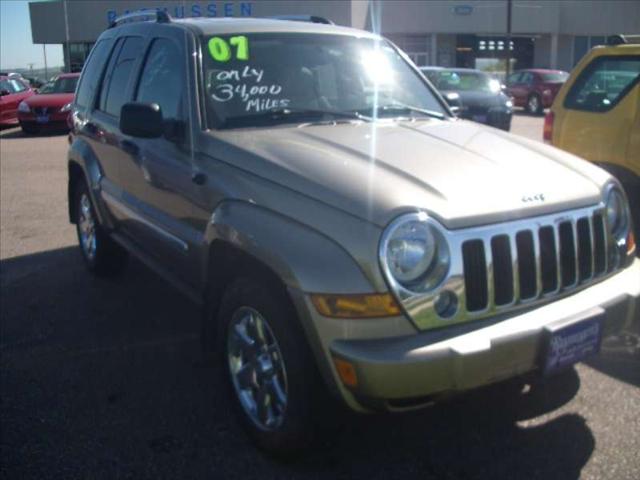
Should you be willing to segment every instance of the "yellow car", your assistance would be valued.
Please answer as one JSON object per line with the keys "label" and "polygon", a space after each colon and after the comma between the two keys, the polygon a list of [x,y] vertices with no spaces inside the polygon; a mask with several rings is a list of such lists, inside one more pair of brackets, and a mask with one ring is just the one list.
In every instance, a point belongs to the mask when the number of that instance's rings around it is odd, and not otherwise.
{"label": "yellow car", "polygon": [[558,94],[545,120],[544,139],[553,145],[597,164],[619,179],[623,185],[629,198],[637,233],[640,228],[640,42],[640,36],[634,36],[635,43],[631,43],[631,37],[615,36],[609,39],[608,45],[595,47],[579,62]]}

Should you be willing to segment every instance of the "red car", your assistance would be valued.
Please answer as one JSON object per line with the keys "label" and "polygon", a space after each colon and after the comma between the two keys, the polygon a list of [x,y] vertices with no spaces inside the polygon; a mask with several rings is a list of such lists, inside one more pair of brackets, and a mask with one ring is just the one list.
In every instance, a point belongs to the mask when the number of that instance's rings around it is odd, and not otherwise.
{"label": "red car", "polygon": [[16,78],[10,78],[7,76],[0,76],[0,126],[11,126],[18,123],[18,118],[17,113],[19,104],[24,100],[34,95],[34,91],[28,86],[20,80]]}
{"label": "red car", "polygon": [[556,95],[562,85],[567,79],[569,75],[567,72],[559,70],[531,69],[513,72],[507,79],[507,92],[513,99],[514,106],[523,107],[529,113],[539,115],[543,113],[544,108],[550,108]]}
{"label": "red car", "polygon": [[70,73],[60,75],[50,82],[43,86],[39,93],[21,102],[18,108],[18,117],[22,130],[27,134],[35,133],[45,128],[68,129],[67,119],[74,99],[75,91],[80,73]]}

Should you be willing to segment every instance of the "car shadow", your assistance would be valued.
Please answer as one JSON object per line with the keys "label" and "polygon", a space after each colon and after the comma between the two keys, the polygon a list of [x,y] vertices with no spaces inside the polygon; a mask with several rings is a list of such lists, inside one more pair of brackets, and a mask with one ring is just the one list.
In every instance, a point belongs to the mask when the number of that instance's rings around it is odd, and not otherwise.
{"label": "car shadow", "polygon": [[321,443],[311,454],[293,463],[280,463],[256,451],[231,416],[231,405],[219,379],[220,366],[212,365],[201,353],[198,337],[200,310],[136,261],[131,261],[122,277],[110,280],[98,279],[87,273],[77,248],[69,247],[0,261],[0,353],[2,357],[0,419],[3,426],[0,460],[7,478],[81,477],[102,478],[415,478],[577,478],[596,446],[593,435],[582,416],[557,410],[575,396],[581,382],[574,368],[543,383],[534,380],[523,389],[523,382],[512,381],[480,389],[420,411],[393,415],[358,415],[346,412],[340,419],[342,431]]}
{"label": "car shadow", "polygon": [[39,132],[35,133],[26,134],[18,127],[10,127],[0,131],[0,139],[6,140],[13,139],[33,138],[44,137],[49,137],[66,135],[69,133],[67,129],[61,128],[57,129],[53,128],[48,128]]}

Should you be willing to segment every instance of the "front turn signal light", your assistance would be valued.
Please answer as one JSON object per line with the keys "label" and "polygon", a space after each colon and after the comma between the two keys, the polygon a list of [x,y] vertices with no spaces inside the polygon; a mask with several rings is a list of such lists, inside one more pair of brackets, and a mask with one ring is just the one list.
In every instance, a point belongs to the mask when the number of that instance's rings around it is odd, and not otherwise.
{"label": "front turn signal light", "polygon": [[630,230],[628,234],[626,243],[627,245],[627,254],[630,255],[633,253],[637,246],[635,236],[633,230]]}
{"label": "front turn signal light", "polygon": [[357,375],[354,366],[349,362],[345,360],[338,358],[333,357],[334,363],[337,372],[341,380],[345,386],[352,387],[357,387],[358,383]]}
{"label": "front turn signal light", "polygon": [[396,316],[401,314],[401,310],[394,298],[388,293],[383,294],[351,294],[347,295],[331,294],[311,294],[311,300],[317,311],[323,316],[337,318],[374,318],[381,317]]}

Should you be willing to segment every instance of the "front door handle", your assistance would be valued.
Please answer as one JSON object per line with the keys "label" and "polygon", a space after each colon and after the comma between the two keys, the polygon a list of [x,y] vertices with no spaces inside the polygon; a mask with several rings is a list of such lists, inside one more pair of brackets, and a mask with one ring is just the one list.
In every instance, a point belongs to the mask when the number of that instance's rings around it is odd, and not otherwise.
{"label": "front door handle", "polygon": [[192,173],[192,177],[191,178],[193,182],[195,184],[200,186],[205,184],[206,180],[206,176],[204,173],[196,171]]}
{"label": "front door handle", "polygon": [[132,141],[128,140],[124,140],[121,142],[121,146],[123,150],[133,156],[137,156],[138,155],[140,150],[138,145]]}

